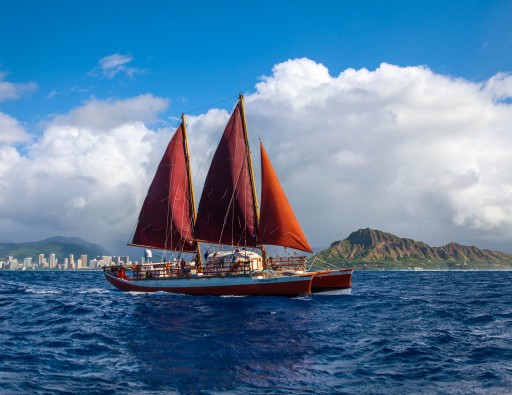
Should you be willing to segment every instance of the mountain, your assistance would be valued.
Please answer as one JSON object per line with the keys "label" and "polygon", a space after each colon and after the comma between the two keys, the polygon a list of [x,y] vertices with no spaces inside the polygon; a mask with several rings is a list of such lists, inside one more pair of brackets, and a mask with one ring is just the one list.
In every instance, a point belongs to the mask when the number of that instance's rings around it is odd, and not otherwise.
{"label": "mountain", "polygon": [[432,247],[425,243],[406,238],[401,238],[392,234],[373,229],[365,228],[351,233],[346,239],[332,243],[330,247],[314,256],[328,262],[358,267],[375,269],[382,268],[394,268],[398,269],[417,268],[437,269],[464,268],[472,269],[491,268],[512,268],[512,254],[478,248],[474,246],[465,246],[453,242],[441,247]]}
{"label": "mountain", "polygon": [[19,261],[27,257],[32,257],[36,262],[40,253],[44,254],[46,258],[52,253],[56,254],[56,258],[60,260],[67,257],[72,253],[77,260],[83,254],[87,254],[89,258],[105,255],[110,255],[110,253],[102,247],[96,244],[91,243],[79,238],[68,238],[58,236],[34,242],[16,243],[0,243],[0,259],[5,259],[9,256],[15,256]]}

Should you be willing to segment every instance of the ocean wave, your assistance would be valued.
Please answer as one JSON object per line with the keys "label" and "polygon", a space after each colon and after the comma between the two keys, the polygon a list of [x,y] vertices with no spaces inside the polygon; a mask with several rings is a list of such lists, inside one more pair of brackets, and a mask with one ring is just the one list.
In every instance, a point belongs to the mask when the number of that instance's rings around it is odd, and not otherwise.
{"label": "ocean wave", "polygon": [[101,393],[131,394],[136,393],[330,394],[411,393],[488,394],[512,393],[512,296],[509,289],[512,282],[512,272],[396,272],[357,272],[350,295],[315,295],[306,298],[262,297],[203,297],[164,293],[127,293],[116,290],[98,273],[53,272],[23,273],[0,273],[0,384],[4,393],[71,393],[78,394]]}
{"label": "ocean wave", "polygon": [[54,289],[40,289],[28,288],[24,291],[28,293],[39,294],[60,294],[64,293],[60,290]]}
{"label": "ocean wave", "polygon": [[107,294],[112,292],[111,290],[99,288],[93,288],[89,289],[83,289],[77,292],[80,294]]}

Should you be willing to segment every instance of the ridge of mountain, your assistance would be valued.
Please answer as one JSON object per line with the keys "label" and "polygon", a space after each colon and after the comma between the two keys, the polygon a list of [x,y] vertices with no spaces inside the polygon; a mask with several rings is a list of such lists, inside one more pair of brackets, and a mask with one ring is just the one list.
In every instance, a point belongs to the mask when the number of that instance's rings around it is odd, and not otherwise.
{"label": "ridge of mountain", "polygon": [[500,268],[512,268],[512,254],[485,249],[481,249],[474,246],[467,246],[452,242],[440,247],[432,247],[425,243],[406,238],[401,238],[393,234],[369,228],[353,231],[346,239],[333,242],[331,246],[314,256],[323,260],[338,264],[342,263],[367,268],[379,268],[379,264],[383,268],[401,268],[405,265],[424,268],[454,268],[458,266],[472,268],[482,268],[482,266]]}
{"label": "ridge of mountain", "polygon": [[83,254],[93,257],[107,255],[111,254],[101,246],[76,237],[69,237],[55,236],[44,240],[19,243],[0,243],[0,259],[5,259],[9,256],[13,256],[20,260],[30,256],[35,261],[40,254],[44,254],[49,257],[49,254],[55,254],[57,259],[67,258],[71,253],[77,258]]}

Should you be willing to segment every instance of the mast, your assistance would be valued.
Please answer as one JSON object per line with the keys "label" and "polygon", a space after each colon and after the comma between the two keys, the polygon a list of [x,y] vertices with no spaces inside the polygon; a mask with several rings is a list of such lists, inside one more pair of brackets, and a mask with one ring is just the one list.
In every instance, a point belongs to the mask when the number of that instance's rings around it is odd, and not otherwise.
{"label": "mast", "polygon": [[256,218],[256,222],[255,226],[256,234],[258,229],[259,215],[258,203],[256,190],[254,173],[252,164],[252,160],[249,142],[248,133],[245,114],[245,108],[243,96],[241,93],[239,96],[241,117],[242,121],[242,128],[244,133],[244,137],[246,146],[246,151],[249,170],[251,187],[252,187],[253,196],[254,210]]}
{"label": "mast", "polygon": [[[181,116],[182,126],[182,132],[184,148],[186,165],[188,180],[190,188],[190,198],[192,211],[192,215],[193,223],[195,223],[197,215],[196,211],[194,190],[193,185],[192,179],[192,175],[190,163],[190,159],[188,143],[184,114],[183,112]],[[198,258],[197,263],[201,266],[202,261],[200,244],[201,243],[197,242],[197,256]]]}
{"label": "mast", "polygon": [[[254,208],[255,215],[256,217],[255,226],[256,236],[258,233],[259,217],[260,219],[258,204],[254,173],[248,135],[248,130],[246,122],[245,110],[245,106],[244,99],[242,94],[240,94],[239,97],[241,117],[242,121],[242,125],[246,146],[247,158],[249,170],[251,187],[252,187]],[[262,253],[262,257],[263,267],[266,268],[266,253],[263,243],[260,246]]]}

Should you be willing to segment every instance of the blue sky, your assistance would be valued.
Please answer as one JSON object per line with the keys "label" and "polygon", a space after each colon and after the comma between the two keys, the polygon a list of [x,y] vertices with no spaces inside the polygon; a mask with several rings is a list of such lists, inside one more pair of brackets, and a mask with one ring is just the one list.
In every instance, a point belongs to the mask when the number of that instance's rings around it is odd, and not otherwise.
{"label": "blue sky", "polygon": [[265,1],[216,2],[134,1],[2,1],[0,6],[0,241],[23,241],[58,235],[82,237],[115,250],[127,240],[162,150],[182,111],[190,113],[191,145],[198,158],[208,156],[207,145],[232,107],[238,92],[245,92],[249,108],[266,138],[269,154],[312,246],[324,246],[360,227],[372,227],[438,245],[452,241],[511,251],[512,223],[512,163],[507,154],[512,147],[512,55],[511,1]]}
{"label": "blue sky", "polygon": [[[2,105],[7,111],[31,124],[51,113],[65,112],[92,95],[100,98],[129,96],[149,92],[172,100],[170,111],[176,115],[235,95],[241,91],[251,91],[260,76],[268,74],[273,65],[291,58],[307,57],[323,64],[335,75],[347,68],[376,68],[382,62],[400,65],[425,65],[437,72],[479,81],[512,68],[511,43],[512,35],[509,23],[512,12],[512,4],[507,1],[323,1],[314,2],[294,1],[223,2],[127,1],[122,3],[99,1],[75,2],[50,0],[46,1],[3,1],[0,17],[0,68],[11,82],[36,81],[40,88],[26,101],[7,102]],[[93,78],[87,74],[96,66],[99,59],[116,53],[130,55],[133,59],[130,66],[139,69],[131,78]],[[48,98],[52,91],[58,94],[52,98]]]}

